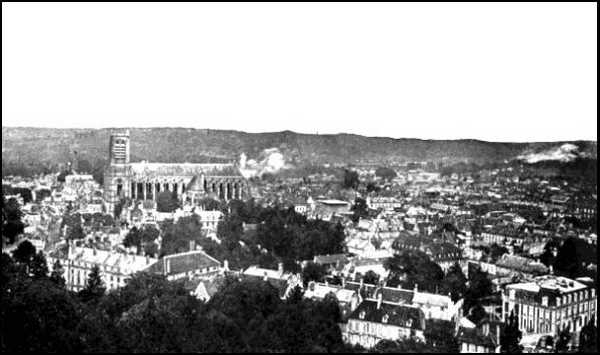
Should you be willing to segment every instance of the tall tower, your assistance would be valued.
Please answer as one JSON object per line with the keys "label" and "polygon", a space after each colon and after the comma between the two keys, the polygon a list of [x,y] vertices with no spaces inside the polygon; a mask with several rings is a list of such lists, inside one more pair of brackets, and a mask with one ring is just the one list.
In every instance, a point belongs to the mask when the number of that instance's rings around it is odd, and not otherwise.
{"label": "tall tower", "polygon": [[104,198],[110,212],[114,210],[114,205],[123,198],[129,197],[130,193],[130,138],[129,130],[117,132],[111,132],[109,143],[109,164],[105,170],[104,179]]}
{"label": "tall tower", "polygon": [[123,131],[125,132],[112,133],[110,137],[109,149],[110,159],[110,165],[128,164],[130,161],[130,147],[129,130]]}

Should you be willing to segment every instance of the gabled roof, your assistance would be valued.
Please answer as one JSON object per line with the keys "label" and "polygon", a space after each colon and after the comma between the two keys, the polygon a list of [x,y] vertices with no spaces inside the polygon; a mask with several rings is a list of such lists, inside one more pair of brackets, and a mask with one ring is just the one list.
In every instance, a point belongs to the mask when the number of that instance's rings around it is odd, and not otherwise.
{"label": "gabled roof", "polygon": [[349,319],[392,325],[400,327],[420,330],[424,330],[424,321],[425,317],[423,312],[419,308],[382,302],[378,309],[378,302],[371,300],[365,300],[353,311],[349,317]]}
{"label": "gabled roof", "polygon": [[179,274],[197,270],[201,270],[212,267],[221,267],[221,262],[215,259],[204,252],[199,250],[192,251],[165,256],[156,263],[151,266],[148,270],[149,272],[158,273],[166,276]]}

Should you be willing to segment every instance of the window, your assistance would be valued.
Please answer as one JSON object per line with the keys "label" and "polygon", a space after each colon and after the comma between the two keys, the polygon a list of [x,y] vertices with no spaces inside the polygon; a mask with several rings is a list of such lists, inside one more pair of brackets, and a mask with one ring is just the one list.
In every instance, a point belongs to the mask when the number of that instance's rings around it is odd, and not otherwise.
{"label": "window", "polygon": [[364,319],[366,314],[366,313],[364,310],[359,313],[359,317],[360,319]]}
{"label": "window", "polygon": [[382,319],[383,324],[384,323],[387,323],[389,318],[390,317],[386,314],[385,314]]}

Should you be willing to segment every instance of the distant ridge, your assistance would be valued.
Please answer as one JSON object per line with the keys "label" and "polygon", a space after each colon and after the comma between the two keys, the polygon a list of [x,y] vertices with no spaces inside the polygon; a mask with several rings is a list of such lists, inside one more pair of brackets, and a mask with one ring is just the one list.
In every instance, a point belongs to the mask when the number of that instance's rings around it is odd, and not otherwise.
{"label": "distant ridge", "polygon": [[[409,138],[366,137],[354,134],[306,134],[289,131],[260,133],[251,133],[229,130],[182,128],[129,128],[131,136],[131,161],[170,162],[201,162],[237,159],[242,152],[247,154],[249,158],[256,158],[264,149],[277,148],[284,154],[286,161],[295,164],[399,164],[416,161],[443,162],[447,164],[466,162],[478,164],[511,160],[523,155],[555,149],[565,144],[571,144],[577,147],[578,151],[588,157],[597,158],[597,141],[573,141],[518,143],[490,142],[472,139],[456,140],[428,140]],[[49,167],[68,161],[75,155],[80,159],[86,159],[93,165],[103,164],[107,158],[109,133],[113,130],[126,128],[79,129],[36,128],[31,127],[2,127],[2,150],[3,170],[13,164],[43,164]]]}

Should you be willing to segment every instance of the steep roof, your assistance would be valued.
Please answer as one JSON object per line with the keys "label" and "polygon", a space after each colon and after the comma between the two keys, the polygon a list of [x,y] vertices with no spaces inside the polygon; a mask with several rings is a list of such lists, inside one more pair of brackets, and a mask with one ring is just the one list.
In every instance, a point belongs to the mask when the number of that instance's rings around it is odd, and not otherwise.
{"label": "steep roof", "polygon": [[164,275],[174,275],[196,270],[200,270],[212,267],[220,267],[222,263],[200,250],[186,252],[165,256],[156,263],[151,266],[148,270],[149,272],[158,273]]}
{"label": "steep roof", "polygon": [[140,162],[138,163],[130,163],[131,171],[134,176],[142,176],[147,178],[171,176],[183,176],[190,177],[203,174],[213,176],[241,176],[239,170],[231,164],[208,164],[186,163],[152,163]]}
{"label": "steep roof", "polygon": [[365,300],[353,311],[348,319],[393,325],[400,327],[422,330],[424,329],[424,321],[425,317],[423,312],[419,308],[402,305],[391,304],[385,302],[381,302],[381,305],[378,309],[378,302],[371,300]]}

